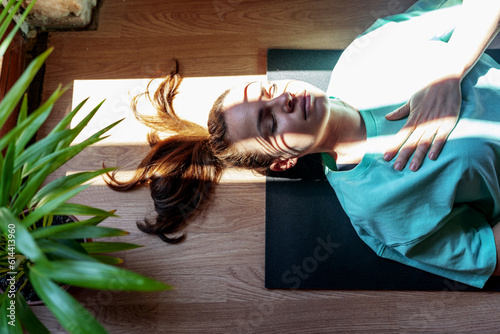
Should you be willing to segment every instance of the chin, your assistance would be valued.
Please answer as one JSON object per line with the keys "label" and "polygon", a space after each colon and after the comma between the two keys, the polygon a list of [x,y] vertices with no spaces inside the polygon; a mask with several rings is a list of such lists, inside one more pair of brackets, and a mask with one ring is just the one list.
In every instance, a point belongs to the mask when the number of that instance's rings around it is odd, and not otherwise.
{"label": "chin", "polygon": [[325,119],[328,114],[330,110],[330,105],[329,100],[326,96],[322,95],[324,96],[315,96],[314,99],[314,108],[316,116],[319,119]]}

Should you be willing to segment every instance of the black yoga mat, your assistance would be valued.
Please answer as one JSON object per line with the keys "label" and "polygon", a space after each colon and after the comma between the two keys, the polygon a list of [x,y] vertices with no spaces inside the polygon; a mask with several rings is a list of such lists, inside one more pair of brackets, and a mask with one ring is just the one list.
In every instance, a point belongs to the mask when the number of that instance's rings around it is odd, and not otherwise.
{"label": "black yoga mat", "polygon": [[[319,157],[309,156],[301,159],[297,166],[285,174],[278,174],[267,177],[266,188],[266,241],[265,264],[265,284],[267,288],[289,289],[294,288],[302,289],[397,290],[414,290],[481,291],[475,288],[388,260],[377,257],[373,251],[360,240],[340,205],[334,192],[324,177]],[[268,60],[267,75],[269,80],[294,79],[307,81],[326,91],[332,69],[340,56],[341,50],[275,50],[268,50]],[[491,278],[483,290],[492,291],[500,291],[500,278]],[[495,58],[500,61],[500,50],[487,51]]]}

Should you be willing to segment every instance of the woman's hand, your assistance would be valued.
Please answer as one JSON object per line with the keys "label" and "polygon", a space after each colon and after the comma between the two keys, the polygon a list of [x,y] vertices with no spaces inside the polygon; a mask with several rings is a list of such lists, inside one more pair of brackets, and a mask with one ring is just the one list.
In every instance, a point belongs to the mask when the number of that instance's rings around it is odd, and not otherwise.
{"label": "woman's hand", "polygon": [[383,159],[390,161],[398,154],[393,168],[400,171],[405,167],[411,156],[414,152],[409,169],[416,172],[422,164],[428,151],[429,159],[434,160],[438,157],[449,135],[455,126],[460,112],[461,98],[460,77],[446,77],[425,87],[413,95],[407,103],[398,109],[386,115],[387,120],[398,120],[408,116],[406,124],[398,133],[392,146],[387,149]]}
{"label": "woman's hand", "polygon": [[439,75],[428,85],[413,95],[409,101],[403,107],[385,116],[389,120],[397,120],[408,116],[407,123],[399,132],[393,146],[388,148],[384,156],[385,160],[390,161],[398,154],[393,167],[397,170],[402,170],[414,152],[413,158],[410,164],[410,170],[417,171],[420,167],[428,151],[431,161],[437,158],[449,135],[455,126],[460,112],[461,100],[461,93],[460,84],[461,80],[474,65],[487,47],[500,30],[500,0],[464,0],[454,31],[446,46],[447,51],[436,57],[436,73],[446,74],[448,75]]}

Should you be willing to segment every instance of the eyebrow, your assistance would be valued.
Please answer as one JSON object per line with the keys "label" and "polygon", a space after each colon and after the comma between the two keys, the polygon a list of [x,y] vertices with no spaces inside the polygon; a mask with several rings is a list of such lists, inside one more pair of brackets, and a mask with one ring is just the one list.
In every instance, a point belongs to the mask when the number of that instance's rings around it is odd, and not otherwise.
{"label": "eyebrow", "polygon": [[[260,136],[262,137],[261,125],[262,121],[263,112],[263,108],[260,108],[258,112],[257,125],[257,130]],[[244,89],[244,96],[243,100],[244,102],[248,102],[248,87],[252,84],[257,82],[258,81],[254,81],[247,84]],[[260,91],[259,100],[263,99],[262,98],[263,92],[263,86],[261,81],[260,83],[260,87],[261,87]]]}
{"label": "eyebrow", "polygon": [[[261,129],[262,118],[264,109],[262,108],[260,108],[258,112],[257,127],[258,132],[261,137],[263,137]],[[263,89],[262,80],[260,83],[260,91],[259,100],[263,99],[262,98],[263,93]]]}

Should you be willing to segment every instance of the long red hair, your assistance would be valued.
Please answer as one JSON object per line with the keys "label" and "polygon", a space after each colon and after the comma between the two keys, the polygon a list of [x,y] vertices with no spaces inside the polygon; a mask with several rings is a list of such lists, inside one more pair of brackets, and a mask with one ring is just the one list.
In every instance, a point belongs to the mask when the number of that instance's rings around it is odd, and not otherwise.
{"label": "long red hair", "polygon": [[[229,91],[224,92],[215,102],[210,112],[207,129],[197,124],[178,117],[172,105],[182,80],[177,67],[165,77],[153,95],[149,91],[150,84],[145,93],[135,97],[132,102],[132,109],[137,119],[152,129],[147,138],[151,149],[139,165],[131,179],[124,181],[117,180],[115,172],[108,174],[106,182],[111,189],[118,191],[129,191],[142,184],[149,184],[151,195],[157,215],[155,222],[146,220],[137,224],[140,230],[147,233],[156,234],[165,242],[174,243],[184,240],[185,235],[175,236],[207,203],[213,191],[215,185],[220,179],[225,165],[254,169],[261,173],[265,173],[272,161],[272,157],[255,155],[249,156],[240,154],[231,149],[231,144],[228,139],[223,107],[224,100]],[[138,101],[144,94],[153,105],[158,113],[153,116],[141,114],[137,109]],[[160,138],[159,133],[167,133],[172,135],[164,139]]]}

